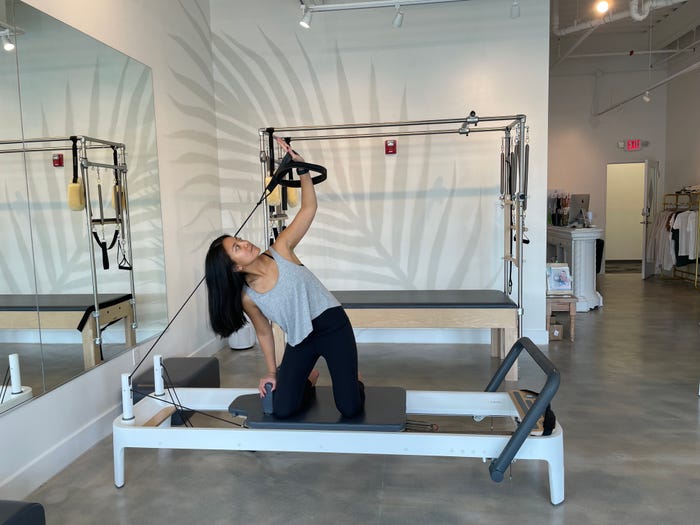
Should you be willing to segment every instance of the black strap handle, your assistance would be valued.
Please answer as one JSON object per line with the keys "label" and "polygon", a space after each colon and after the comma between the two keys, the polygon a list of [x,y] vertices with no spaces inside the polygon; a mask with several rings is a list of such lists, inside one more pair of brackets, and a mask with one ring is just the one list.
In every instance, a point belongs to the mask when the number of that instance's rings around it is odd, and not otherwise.
{"label": "black strap handle", "polygon": [[301,180],[289,179],[283,178],[294,169],[301,170],[307,170],[311,172],[318,173],[318,175],[312,176],[312,183],[315,184],[321,183],[327,179],[327,169],[323,166],[305,162],[291,162],[281,165],[276,172],[274,178],[279,177],[278,182],[280,186],[296,188],[301,187]]}

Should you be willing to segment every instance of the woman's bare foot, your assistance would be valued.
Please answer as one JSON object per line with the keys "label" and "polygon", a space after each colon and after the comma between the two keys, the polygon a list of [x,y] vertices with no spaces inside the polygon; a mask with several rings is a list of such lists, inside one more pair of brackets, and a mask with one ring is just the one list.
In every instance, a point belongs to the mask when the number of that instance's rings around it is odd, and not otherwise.
{"label": "woman's bare foot", "polygon": [[309,382],[314,386],[315,386],[318,380],[320,374],[318,370],[314,369],[309,375],[308,378]]}

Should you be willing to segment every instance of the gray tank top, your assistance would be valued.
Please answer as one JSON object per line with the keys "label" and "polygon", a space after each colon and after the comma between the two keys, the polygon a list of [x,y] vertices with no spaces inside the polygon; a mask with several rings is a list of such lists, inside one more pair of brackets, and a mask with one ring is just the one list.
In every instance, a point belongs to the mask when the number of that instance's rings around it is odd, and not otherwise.
{"label": "gray tank top", "polygon": [[258,307],[268,319],[278,324],[287,335],[287,340],[290,345],[295,346],[304,340],[313,331],[312,320],[328,309],[339,306],[338,300],[329,292],[315,275],[305,267],[294,263],[285,259],[270,246],[269,250],[277,264],[278,270],[278,277],[277,281],[271,290],[265,293],[259,293],[246,285],[245,292]]}

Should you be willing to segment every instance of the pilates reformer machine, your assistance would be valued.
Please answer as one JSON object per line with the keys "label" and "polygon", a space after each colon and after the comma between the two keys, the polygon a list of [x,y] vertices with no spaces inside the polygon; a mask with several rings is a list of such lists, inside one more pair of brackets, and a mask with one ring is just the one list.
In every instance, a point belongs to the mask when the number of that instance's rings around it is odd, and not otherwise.
{"label": "pilates reformer machine", "polygon": [[[560,383],[559,372],[529,338],[521,338],[514,345],[483,392],[409,391],[394,387],[366,387],[365,413],[351,419],[342,419],[334,408],[330,387],[316,387],[316,399],[307,411],[292,419],[278,419],[266,413],[257,388],[176,388],[165,388],[161,356],[154,356],[154,390],[134,405],[128,374],[122,374],[123,413],[113,421],[114,482],[118,488],[125,485],[125,448],[270,451],[479,458],[489,461],[490,479],[500,483],[512,462],[519,460],[541,460],[547,463],[551,504],[557,505],[564,500],[564,472],[563,431],[549,407]],[[460,417],[469,417],[478,422],[488,418],[511,419],[516,424],[513,432],[492,431],[454,432],[436,431],[434,425],[422,423],[423,431],[412,431],[408,415]],[[523,390],[509,392],[497,391],[524,349],[547,377],[539,395]],[[171,417],[178,410],[227,412],[230,420],[226,427],[171,427]]]}
{"label": "pilates reformer machine", "polygon": [[[523,297],[522,256],[525,240],[529,151],[526,115],[482,117],[471,111],[467,117],[448,119],[332,125],[325,126],[269,127],[259,129],[261,166],[263,178],[266,185],[278,168],[279,147],[275,143],[276,136],[284,139],[291,143],[306,141],[433,135],[469,135],[474,133],[495,132],[502,134],[500,161],[500,200],[502,205],[504,222],[503,267],[503,290],[392,290],[388,291],[360,290],[333,292],[346,310],[354,328],[478,328],[491,330],[491,356],[503,360],[507,351],[522,334]],[[265,236],[272,245],[278,233],[284,229],[288,207],[297,200],[293,191],[299,184],[290,171],[288,177],[279,181],[280,192],[268,199]],[[276,328],[275,336],[278,352],[284,348],[283,334]],[[518,380],[518,364],[509,371],[507,380]],[[513,294],[513,271],[517,272],[517,293]]]}
{"label": "pilates reformer machine", "polygon": [[[153,356],[153,393],[144,392],[130,383],[137,368],[160,340],[159,336],[132,373],[121,375],[123,413],[113,421],[114,482],[118,488],[125,485],[125,457],[127,448],[306,452],[479,458],[490,461],[489,470],[491,479],[500,483],[513,461],[529,459],[546,461],[547,465],[551,502],[556,505],[564,500],[563,431],[550,410],[550,404],[559,386],[559,372],[533,342],[523,337],[514,341],[484,392],[409,391],[396,387],[365,387],[366,399],[363,413],[352,419],[342,419],[335,409],[330,387],[317,387],[310,407],[292,418],[278,419],[271,413],[271,391],[262,401],[257,388],[212,388],[166,387],[165,376],[170,377],[160,355]],[[502,197],[508,218],[507,239],[515,239],[521,246],[526,195],[524,176],[515,175],[513,164],[526,165],[527,146],[512,149],[511,132],[517,127],[518,145],[525,141],[525,116],[516,116],[507,126],[491,129],[481,127],[479,131],[504,130],[508,145],[502,156]],[[270,180],[265,181],[263,195],[234,236],[238,234],[260,204],[264,202],[277,184],[293,188],[292,168],[310,169],[319,172],[312,179],[316,184],[325,178],[325,168],[307,163],[288,163],[287,168],[277,167],[274,157],[273,129],[261,130],[261,161],[270,167]],[[517,366],[517,360],[524,349],[547,377],[540,393],[522,390],[508,392],[498,391]],[[514,431],[494,431],[493,424],[488,431],[440,431],[435,423],[408,421],[407,415],[467,418],[478,424],[489,418],[500,418],[514,422]],[[213,416],[220,426],[173,427],[171,417],[181,411]],[[452,300],[443,298],[426,300],[439,309],[463,308],[462,297]],[[504,259],[505,268],[514,263],[520,268],[521,247],[513,252],[511,243]],[[517,334],[521,309],[516,305],[509,307],[513,312],[509,335]],[[473,114],[466,121],[460,120],[460,134],[467,134],[480,120]],[[351,297],[343,297],[342,302],[350,308],[364,309]],[[393,310],[401,310],[400,303],[416,303],[415,298],[390,305]],[[289,183],[279,183],[279,173],[289,173]],[[195,289],[165,328],[175,320],[194,293]],[[284,216],[271,217],[282,229]],[[226,420],[203,411],[225,413]],[[510,292],[508,279],[504,278],[505,291]],[[263,135],[267,135],[269,149],[265,149]],[[522,295],[522,284],[519,279],[519,302]],[[141,396],[141,400],[134,404],[134,394]]]}
{"label": "pilates reformer machine", "polygon": [[[137,326],[127,179],[126,148],[124,144],[85,136],[56,137],[0,141],[0,154],[16,153],[53,152],[54,167],[63,167],[63,154],[57,151],[69,151],[72,157],[72,174],[67,189],[67,204],[72,211],[85,211],[92,285],[92,294],[65,293],[18,296],[6,295],[0,296],[0,319],[4,319],[3,325],[18,329],[55,328],[77,328],[82,334],[85,369],[89,368],[102,361],[102,330],[124,318],[125,342],[128,347],[135,346],[135,330]],[[98,256],[105,271],[110,267],[109,250],[116,249],[117,268],[128,271],[130,293],[114,294],[101,294],[98,289]],[[107,212],[107,202],[110,197],[112,212]],[[102,186],[109,186],[109,198]],[[111,237],[106,233],[110,229]]]}

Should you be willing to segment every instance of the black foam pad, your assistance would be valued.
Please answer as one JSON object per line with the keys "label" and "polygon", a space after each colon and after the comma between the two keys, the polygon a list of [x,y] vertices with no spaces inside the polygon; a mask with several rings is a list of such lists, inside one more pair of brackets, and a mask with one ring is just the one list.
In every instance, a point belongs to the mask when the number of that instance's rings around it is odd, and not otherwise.
{"label": "black foam pad", "polygon": [[365,387],[366,398],[364,411],[358,416],[351,418],[345,418],[340,415],[335,405],[331,387],[316,387],[315,397],[308,408],[302,412],[289,418],[281,419],[263,413],[262,400],[259,394],[250,394],[237,397],[229,407],[229,412],[235,416],[246,416],[247,426],[251,428],[277,429],[324,430],[383,431],[399,432],[405,429],[406,419],[406,391],[398,387]]}

